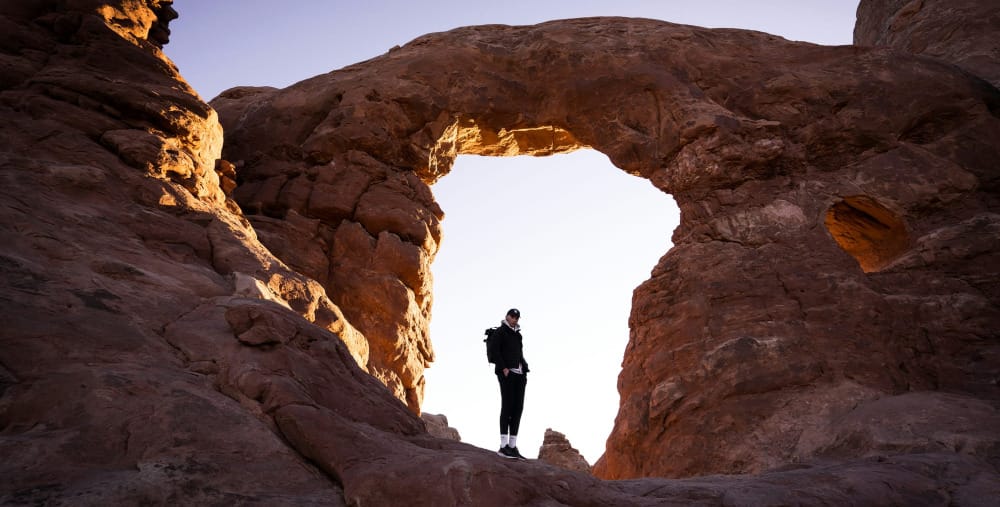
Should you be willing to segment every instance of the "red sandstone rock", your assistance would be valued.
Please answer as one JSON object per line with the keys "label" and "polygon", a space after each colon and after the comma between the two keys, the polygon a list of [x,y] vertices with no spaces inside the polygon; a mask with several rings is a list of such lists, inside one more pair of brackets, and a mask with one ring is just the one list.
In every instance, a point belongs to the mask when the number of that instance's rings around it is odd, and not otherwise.
{"label": "red sandstone rock", "polygon": [[456,441],[457,442],[461,441],[460,435],[457,429],[449,426],[447,417],[443,415],[431,414],[425,412],[421,414],[421,418],[424,422],[428,433],[433,436],[439,438]]}
{"label": "red sandstone rock", "polygon": [[538,460],[569,470],[590,473],[591,468],[579,451],[572,447],[565,435],[549,428],[545,431],[543,442],[539,450],[538,456]]}
{"label": "red sandstone rock", "polygon": [[[535,505],[984,504],[1000,492],[996,458],[997,298],[997,93],[953,70],[886,51],[815,47],[750,32],[706,30],[651,21],[599,18],[521,27],[473,27],[425,37],[378,59],[282,90],[235,90],[216,101],[224,119],[250,104],[262,107],[258,124],[286,122],[280,131],[232,125],[226,152],[248,182],[233,191],[250,216],[229,203],[219,181],[220,131],[214,111],[198,99],[160,52],[169,1],[31,1],[0,4],[0,308],[4,317],[0,341],[0,504]],[[635,294],[631,339],[621,377],[622,407],[601,468],[606,477],[773,469],[758,475],[607,481],[540,463],[499,460],[494,452],[432,437],[418,418],[422,368],[433,358],[426,332],[430,295],[429,264],[440,238],[439,213],[427,187],[464,150],[540,153],[572,149],[580,143],[602,149],[623,169],[645,175],[676,197],[683,211],[677,244]],[[876,224],[885,225],[909,247],[881,254]],[[477,69],[476,78],[443,83],[453,65]],[[851,253],[841,250],[832,233],[857,239]],[[873,271],[861,270],[865,252],[877,252]],[[890,214],[863,216],[870,200]],[[544,61],[547,80],[532,79]]]}

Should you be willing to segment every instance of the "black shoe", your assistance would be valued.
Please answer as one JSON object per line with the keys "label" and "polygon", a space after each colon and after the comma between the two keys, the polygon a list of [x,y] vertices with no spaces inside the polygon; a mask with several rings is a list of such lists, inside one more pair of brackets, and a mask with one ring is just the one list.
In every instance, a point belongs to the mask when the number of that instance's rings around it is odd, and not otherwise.
{"label": "black shoe", "polygon": [[516,459],[517,455],[513,454],[517,451],[508,446],[504,446],[498,450],[497,454],[503,457],[512,459]]}
{"label": "black shoe", "polygon": [[528,459],[521,455],[516,447],[508,447],[509,451],[508,452],[510,457],[524,460]]}

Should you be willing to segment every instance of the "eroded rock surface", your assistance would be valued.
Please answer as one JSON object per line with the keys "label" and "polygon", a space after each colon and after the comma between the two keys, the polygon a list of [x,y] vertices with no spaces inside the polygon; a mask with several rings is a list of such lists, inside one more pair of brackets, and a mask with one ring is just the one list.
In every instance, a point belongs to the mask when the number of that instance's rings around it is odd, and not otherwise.
{"label": "eroded rock surface", "polygon": [[861,46],[887,46],[911,53],[929,56],[957,66],[992,83],[996,87],[1000,87],[1000,38],[996,37],[1000,29],[1000,9],[995,2],[976,0],[862,0],[859,4],[857,22],[854,33],[854,44]]}
{"label": "eroded rock surface", "polygon": [[543,442],[539,450],[538,456],[538,460],[569,470],[581,472],[590,473],[591,467],[577,449],[573,448],[565,435],[548,427],[545,432]]}
{"label": "eroded rock surface", "polygon": [[[599,18],[520,27],[473,27],[427,36],[382,57],[280,90],[237,88],[214,101],[227,127],[227,162],[220,161],[221,139],[216,113],[195,95],[160,51],[172,13],[169,1],[33,1],[0,3],[0,302],[4,319],[0,342],[0,495],[2,504],[533,505],[983,504],[998,496],[996,402],[998,305],[997,92],[953,69],[882,49],[822,48],[752,32],[702,29],[646,20]],[[422,369],[433,356],[426,334],[430,291],[429,265],[440,237],[440,213],[427,186],[446,171],[456,153],[545,154],[583,146],[598,148],[625,170],[646,176],[677,199],[684,213],[671,250],[635,294],[631,339],[620,381],[622,407],[599,473],[608,478],[770,470],[753,476],[605,481],[540,463],[514,462],[462,443],[432,437],[418,418]],[[956,114],[932,115],[947,104]]]}

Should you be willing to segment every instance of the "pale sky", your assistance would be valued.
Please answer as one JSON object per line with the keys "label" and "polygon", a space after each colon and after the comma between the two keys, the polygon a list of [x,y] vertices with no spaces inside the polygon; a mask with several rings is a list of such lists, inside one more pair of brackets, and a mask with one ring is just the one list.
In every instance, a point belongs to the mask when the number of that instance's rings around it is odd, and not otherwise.
{"label": "pale sky", "polygon": [[[467,443],[493,450],[499,447],[499,388],[482,342],[484,328],[497,325],[510,306],[521,309],[525,356],[531,366],[518,445],[522,454],[534,459],[547,427],[562,432],[592,465],[602,454],[618,408],[617,378],[628,337],[627,323],[633,289],[648,277],[659,258],[671,247],[670,237],[680,218],[673,199],[642,179],[620,172],[604,155],[590,150],[549,157],[490,158],[463,156],[432,189],[445,214],[442,247],[433,265],[434,295],[431,336],[438,360],[428,369],[424,411],[446,415]],[[183,75],[207,102],[229,87],[246,85],[280,87],[374,57],[424,34],[479,24],[528,25],[556,19],[596,16],[641,17],[714,28],[744,28],[824,45],[851,44],[858,0],[606,0],[473,2],[448,0],[429,2],[390,0],[346,1],[334,0],[174,0],[180,18],[171,23],[171,41],[164,49]]]}

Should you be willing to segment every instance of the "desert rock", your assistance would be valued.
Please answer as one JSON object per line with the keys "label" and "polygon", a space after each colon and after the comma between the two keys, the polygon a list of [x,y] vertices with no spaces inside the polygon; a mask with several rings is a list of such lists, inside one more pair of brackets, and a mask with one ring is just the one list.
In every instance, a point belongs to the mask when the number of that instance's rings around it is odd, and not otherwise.
{"label": "desert rock", "polygon": [[[552,22],[526,27],[470,27],[424,36],[377,59],[309,79],[282,90],[235,88],[212,101],[226,129],[225,158],[241,161],[245,186],[234,193],[252,221],[297,216],[319,220],[335,240],[323,247],[336,262],[321,283],[371,344],[370,368],[412,406],[419,400],[421,369],[432,357],[426,335],[428,271],[441,231],[430,188],[458,154],[544,155],[588,147],[605,153],[620,169],[646,178],[675,199],[682,213],[673,246],[634,294],[629,340],[619,380],[621,403],[615,428],[594,473],[606,478],[761,472],[794,461],[823,457],[826,447],[805,444],[805,435],[847,417],[861,406],[880,407],[890,419],[897,404],[874,402],[909,393],[945,391],[995,404],[998,399],[1000,290],[994,281],[1000,268],[996,156],[998,90],[948,64],[885,47],[823,47],[739,30],[712,30],[639,19],[595,18]],[[866,440],[851,451],[858,457],[870,454]]]}
{"label": "desert rock", "polygon": [[[428,35],[378,58],[282,89],[238,88],[205,105],[161,51],[173,13],[167,0],[8,1],[0,6],[0,302],[4,319],[0,340],[0,504],[535,505],[984,504],[997,496],[998,265],[998,91],[950,65],[884,48],[820,47],[753,32],[703,29],[650,20],[603,18],[558,21],[529,27],[482,26]],[[598,475],[632,480],[606,481],[541,463],[502,460],[493,451],[431,436],[419,418],[423,368],[434,358],[427,330],[432,295],[429,266],[443,231],[430,187],[458,153],[545,154],[585,147],[601,150],[621,169],[644,176],[677,199],[683,215],[671,249],[634,296],[630,341],[619,382],[622,405]],[[665,479],[723,472],[758,474]]]}
{"label": "desert rock", "polygon": [[458,430],[450,426],[447,417],[443,415],[431,414],[425,412],[421,414],[421,418],[424,422],[429,434],[438,438],[456,441],[462,441]]}
{"label": "desert rock", "polygon": [[591,467],[577,449],[573,448],[565,435],[561,433],[548,428],[545,433],[542,445],[539,450],[538,456],[538,460],[573,471],[590,473]]}

